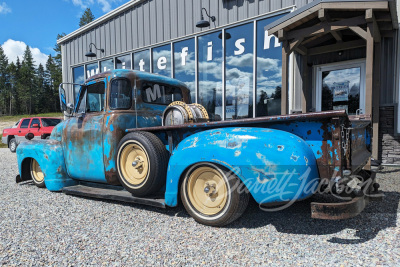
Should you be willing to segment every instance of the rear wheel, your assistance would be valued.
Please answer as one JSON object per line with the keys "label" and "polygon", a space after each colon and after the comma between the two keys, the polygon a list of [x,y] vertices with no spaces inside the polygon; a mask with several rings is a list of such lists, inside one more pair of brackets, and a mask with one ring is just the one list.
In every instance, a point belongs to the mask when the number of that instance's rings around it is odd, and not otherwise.
{"label": "rear wheel", "polygon": [[16,140],[17,139],[14,138],[10,139],[10,140],[8,145],[11,152],[14,153],[16,152],[17,145]]}
{"label": "rear wheel", "polygon": [[32,158],[30,167],[31,177],[35,185],[40,188],[44,188],[45,187],[44,174],[38,162],[34,159],[33,160]]}
{"label": "rear wheel", "polygon": [[117,165],[119,180],[126,190],[137,196],[145,196],[157,192],[165,183],[165,179],[168,161],[168,153],[166,150],[164,145],[158,137],[151,133],[147,132],[135,132],[126,135],[120,142],[118,148],[117,161]]}
{"label": "rear wheel", "polygon": [[248,191],[237,176],[225,169],[214,164],[208,163],[200,165],[196,165],[188,171],[181,185],[181,198],[186,210],[194,219],[200,223],[211,226],[222,226],[231,223],[242,215],[248,205],[249,197]]}

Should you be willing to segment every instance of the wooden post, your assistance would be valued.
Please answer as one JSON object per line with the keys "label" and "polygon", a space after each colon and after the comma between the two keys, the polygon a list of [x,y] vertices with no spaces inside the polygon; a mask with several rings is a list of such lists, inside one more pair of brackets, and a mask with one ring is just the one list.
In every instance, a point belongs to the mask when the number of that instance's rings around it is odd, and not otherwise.
{"label": "wooden post", "polygon": [[301,74],[302,80],[302,96],[301,94],[302,100],[302,104],[301,102],[302,108],[302,113],[307,113],[307,109],[308,91],[308,71],[307,56],[305,55],[306,56],[302,56],[302,76]]}
{"label": "wooden post", "polygon": [[374,56],[374,49],[373,28],[373,23],[368,23],[367,25],[366,48],[366,83],[365,104],[365,114],[368,114],[372,116],[372,108],[373,78]]}
{"label": "wooden post", "polygon": [[288,71],[289,59],[289,55],[288,50],[289,52],[289,46],[287,41],[282,42],[282,78],[281,99],[281,115],[286,115],[288,112]]}
{"label": "wooden post", "polygon": [[381,43],[375,43],[375,48],[374,71],[374,78],[373,101],[373,107],[372,112],[373,110],[372,119],[373,123],[372,156],[374,159],[378,160],[379,156],[379,116],[380,109],[379,111],[380,101],[380,89],[381,85],[380,82],[380,78],[381,50]]}

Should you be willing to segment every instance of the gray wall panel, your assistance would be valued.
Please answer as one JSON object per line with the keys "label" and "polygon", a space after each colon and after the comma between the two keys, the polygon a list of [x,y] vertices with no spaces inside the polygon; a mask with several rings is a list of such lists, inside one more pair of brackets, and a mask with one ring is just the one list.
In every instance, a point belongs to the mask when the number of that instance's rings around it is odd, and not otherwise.
{"label": "gray wall panel", "polygon": [[138,8],[134,8],[132,12],[132,43],[133,49],[135,49],[139,47],[139,29],[138,25],[139,13]]}
{"label": "gray wall panel", "polygon": [[147,3],[143,4],[143,22],[139,21],[139,28],[141,23],[143,25],[144,33],[144,45],[149,45],[151,44],[150,39],[150,13],[149,2],[145,2]]}
{"label": "gray wall panel", "polygon": [[164,40],[164,26],[163,22],[164,14],[164,10],[163,1],[156,1],[156,12],[157,22],[156,29],[157,31],[156,42],[160,42]]}
{"label": "gray wall panel", "polygon": [[143,23],[144,19],[143,18],[143,10],[142,6],[139,6],[137,10],[138,16],[137,24],[138,34],[138,47],[140,47],[144,46],[144,26],[141,26],[140,23]]}
{"label": "gray wall panel", "polygon": [[182,36],[186,35],[186,31],[185,27],[186,19],[187,14],[185,14],[185,0],[177,0],[177,11],[178,17],[177,15],[178,23],[177,25],[178,29],[178,36]]}
{"label": "gray wall panel", "polygon": [[171,39],[178,37],[178,12],[177,14],[178,9],[177,4],[177,0],[170,0],[170,25],[169,25],[171,29]]}
{"label": "gray wall panel", "polygon": [[150,0],[149,3],[149,16],[150,30],[149,35],[150,33],[150,44],[153,44],[157,42],[157,33],[158,35],[157,28],[157,19],[158,21],[156,10],[156,3],[154,0]]}
{"label": "gray wall panel", "polygon": [[132,50],[133,48],[133,39],[134,37],[132,33],[132,10],[129,11],[125,13],[125,17],[126,29],[125,28],[126,36],[126,46],[127,44],[126,50]]}
{"label": "gray wall panel", "polygon": [[395,74],[396,68],[396,57],[394,56],[392,51],[396,51],[395,50],[396,43],[395,38],[383,38],[381,44],[381,80],[380,103],[381,105],[385,105],[392,104],[396,102],[395,82],[396,72]]}
{"label": "gray wall panel", "polygon": [[192,33],[193,33],[193,27],[194,29],[193,20],[189,18],[192,18],[193,11],[193,5],[192,1],[185,1],[185,22],[184,24],[186,28],[185,32],[187,33],[185,34]]}
{"label": "gray wall panel", "polygon": [[163,36],[164,40],[168,40],[171,39],[171,22],[170,24],[171,19],[170,0],[162,0],[163,4],[162,2],[163,10],[162,9],[163,14],[163,20],[161,23],[163,27]]}
{"label": "gray wall panel", "polygon": [[[104,38],[101,37],[101,31],[100,27],[96,27],[95,32],[94,30],[95,36],[95,40],[94,44],[100,49],[104,47],[101,46],[102,41],[100,41]],[[98,50],[95,52],[98,57],[98,58],[103,57],[104,53],[102,53],[102,52]]]}

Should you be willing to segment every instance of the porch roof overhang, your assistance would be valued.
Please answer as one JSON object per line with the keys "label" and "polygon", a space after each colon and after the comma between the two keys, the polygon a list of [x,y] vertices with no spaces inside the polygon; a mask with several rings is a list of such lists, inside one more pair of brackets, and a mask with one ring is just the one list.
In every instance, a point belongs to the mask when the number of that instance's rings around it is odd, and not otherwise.
{"label": "porch roof overhang", "polygon": [[282,44],[282,80],[281,103],[281,114],[288,114],[288,73],[289,55],[295,51],[303,56],[302,91],[302,113],[307,112],[307,97],[309,89],[307,57],[316,55],[363,47],[366,52],[365,58],[366,64],[365,77],[365,109],[361,112],[373,116],[373,154],[376,158],[378,149],[377,144],[379,113],[380,67],[381,37],[393,37],[394,29],[398,28],[398,20],[395,0],[316,0],[270,24],[264,28],[269,34],[277,37]]}

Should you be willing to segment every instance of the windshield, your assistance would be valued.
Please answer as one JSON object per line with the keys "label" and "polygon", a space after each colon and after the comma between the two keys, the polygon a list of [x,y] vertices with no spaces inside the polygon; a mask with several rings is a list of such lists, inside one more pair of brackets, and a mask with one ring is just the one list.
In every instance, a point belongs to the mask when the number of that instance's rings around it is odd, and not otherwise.
{"label": "windshield", "polygon": [[55,126],[62,121],[60,120],[62,119],[42,118],[42,119],[42,126],[45,127]]}

